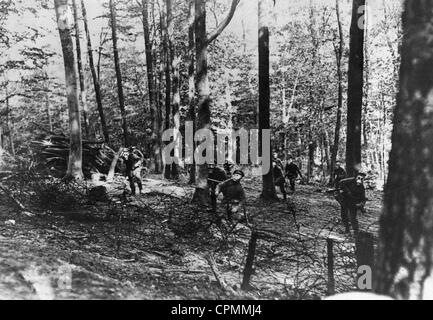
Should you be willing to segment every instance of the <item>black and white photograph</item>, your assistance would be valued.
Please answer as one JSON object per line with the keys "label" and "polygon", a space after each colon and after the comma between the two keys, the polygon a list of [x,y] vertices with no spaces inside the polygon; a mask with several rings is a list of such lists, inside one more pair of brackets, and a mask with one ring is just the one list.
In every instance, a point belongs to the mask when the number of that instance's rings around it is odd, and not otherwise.
{"label": "black and white photograph", "polygon": [[166,301],[158,319],[268,317],[271,303],[316,300],[433,300],[433,0],[0,0],[0,300],[30,301],[43,300]]}

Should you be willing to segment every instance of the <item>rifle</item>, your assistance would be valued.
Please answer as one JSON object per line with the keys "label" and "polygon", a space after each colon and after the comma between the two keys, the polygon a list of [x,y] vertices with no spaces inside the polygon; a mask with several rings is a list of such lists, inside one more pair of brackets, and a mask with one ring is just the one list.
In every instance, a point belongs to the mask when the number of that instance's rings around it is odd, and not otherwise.
{"label": "rifle", "polygon": [[326,193],[332,193],[342,190],[338,188],[334,189],[331,189],[324,192]]}

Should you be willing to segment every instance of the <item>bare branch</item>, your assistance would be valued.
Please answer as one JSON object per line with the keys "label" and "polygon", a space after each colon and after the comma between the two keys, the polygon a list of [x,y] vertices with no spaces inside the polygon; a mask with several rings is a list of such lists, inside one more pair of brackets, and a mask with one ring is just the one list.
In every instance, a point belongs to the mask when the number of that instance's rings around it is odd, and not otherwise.
{"label": "bare branch", "polygon": [[224,30],[229,24],[231,21],[233,17],[237,7],[239,4],[241,0],[232,0],[232,2],[230,10],[227,16],[216,29],[216,30],[211,33],[208,37],[207,43],[208,45],[212,43]]}

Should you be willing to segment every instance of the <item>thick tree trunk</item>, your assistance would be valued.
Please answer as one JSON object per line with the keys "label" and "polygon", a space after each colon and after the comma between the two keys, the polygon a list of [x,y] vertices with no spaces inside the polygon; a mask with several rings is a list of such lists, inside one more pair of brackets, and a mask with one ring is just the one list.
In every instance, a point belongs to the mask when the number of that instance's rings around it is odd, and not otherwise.
{"label": "thick tree trunk", "polygon": [[347,172],[349,176],[354,176],[356,172],[361,170],[361,136],[363,95],[364,65],[364,27],[363,23],[365,6],[365,0],[353,0],[352,15],[352,20],[350,32],[350,50],[348,79],[348,96],[347,119],[346,163]]}
{"label": "thick tree trunk", "polygon": [[64,61],[66,81],[67,101],[69,112],[70,146],[68,166],[65,179],[83,179],[82,164],[82,141],[79,104],[79,94],[77,84],[77,73],[74,53],[73,40],[71,34],[71,30],[73,27],[73,17],[71,9],[67,0],[54,0],[55,8],[62,48]]}
{"label": "thick tree trunk", "polygon": [[[269,47],[269,9],[267,0],[259,0],[259,10],[258,25],[259,29],[258,36],[259,64],[259,127],[260,133],[266,129],[270,129],[270,76]],[[263,175],[263,184],[261,197],[267,200],[273,200],[277,199],[276,191],[274,183],[273,171],[269,169],[269,172]],[[272,164],[271,159],[272,155],[270,154],[268,159],[263,159],[263,161],[267,161]],[[259,141],[262,140],[260,135]]]}
{"label": "thick tree trunk", "polygon": [[394,119],[394,129],[392,137],[392,150],[390,154],[389,174],[385,194],[385,207],[380,223],[380,241],[376,288],[377,292],[390,295],[400,299],[433,299],[433,146],[433,119],[432,115],[433,93],[433,59],[429,38],[433,36],[433,3],[427,0],[413,1],[406,0],[404,4],[402,61],[400,73],[400,87]]}
{"label": "thick tree trunk", "polygon": [[114,58],[116,74],[118,92],[119,106],[121,114],[124,139],[125,146],[128,147],[130,143],[129,136],[125,106],[124,92],[123,89],[122,76],[121,72],[119,54],[117,40],[117,34],[116,7],[115,0],[110,0],[109,4],[110,8],[110,14],[112,37]]}
{"label": "thick tree trunk", "polygon": [[87,13],[84,3],[84,0],[81,0],[82,13],[83,17],[86,35],[87,41],[87,46],[89,62],[89,66],[91,71],[94,87],[98,111],[100,119],[104,140],[108,144],[110,144],[110,139],[103,108],[101,92],[99,77],[97,74],[94,63],[93,52],[91,38],[89,28],[88,26]]}
{"label": "thick tree trunk", "polygon": [[142,14],[144,35],[145,43],[146,59],[147,77],[148,81],[149,101],[152,124],[152,150],[155,168],[155,173],[160,173],[162,169],[161,144],[160,129],[160,122],[157,103],[154,67],[154,61],[152,45],[150,40],[149,17],[149,0],[142,0]]}
{"label": "thick tree trunk", "polygon": [[[240,0],[232,0],[232,4],[227,16],[216,29],[210,34],[208,39],[206,28],[206,0],[195,0],[195,35],[196,57],[196,88],[198,99],[197,122],[197,129],[211,129],[211,122],[210,97],[208,81],[208,64],[207,57],[208,45],[214,41],[220,35],[230,22],[238,5]],[[207,164],[197,166],[197,187],[194,196],[194,200],[204,204],[209,204],[208,169]]]}
{"label": "thick tree trunk", "polygon": [[330,184],[334,184],[334,177],[332,172],[335,168],[337,160],[339,148],[340,140],[341,120],[342,116],[343,102],[343,82],[342,61],[344,45],[344,41],[343,34],[342,25],[340,17],[339,0],[336,0],[336,12],[338,28],[339,39],[339,43],[338,48],[335,49],[336,53],[337,68],[338,88],[338,98],[336,120],[334,136],[334,141],[331,154],[330,175]]}
{"label": "thick tree trunk", "polygon": [[75,33],[76,41],[77,63],[78,69],[80,88],[80,95],[82,106],[83,119],[86,137],[88,140],[90,134],[89,129],[88,112],[87,99],[87,95],[83,67],[81,50],[80,27],[79,28],[78,10],[76,0],[72,0],[74,13]]}
{"label": "thick tree trunk", "polygon": [[[195,19],[196,17],[195,30],[196,58],[196,89],[198,97],[198,102],[197,129],[211,129],[211,120],[210,101],[208,81],[208,68],[207,53],[208,47],[206,25],[206,5],[204,0],[195,0]],[[208,169],[206,164],[197,166],[197,188],[193,199],[205,204],[209,203],[208,180]]]}

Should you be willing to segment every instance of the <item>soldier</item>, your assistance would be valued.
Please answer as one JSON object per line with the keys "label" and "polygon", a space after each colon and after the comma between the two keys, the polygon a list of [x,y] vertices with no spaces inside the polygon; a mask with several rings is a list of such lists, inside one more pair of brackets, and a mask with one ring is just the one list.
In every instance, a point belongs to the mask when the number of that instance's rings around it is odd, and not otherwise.
{"label": "soldier", "polygon": [[290,187],[293,193],[294,191],[295,193],[295,186],[296,180],[298,177],[299,175],[302,179],[303,177],[303,176],[298,166],[294,163],[292,158],[291,157],[288,159],[288,163],[286,165],[285,170],[285,174],[288,179],[289,179],[290,183]]}
{"label": "soldier", "polygon": [[364,209],[366,200],[365,189],[363,184],[366,176],[364,173],[357,173],[356,177],[352,178],[344,179],[339,182],[340,201],[341,209],[341,214],[342,222],[345,228],[345,233],[350,233],[349,220],[353,229],[356,237],[359,231],[359,226],[357,216],[358,211],[364,212]]}
{"label": "soldier", "polygon": [[338,189],[339,187],[339,182],[344,179],[345,179],[347,175],[343,167],[342,169],[341,163],[342,162],[338,161],[336,162],[336,166],[334,170],[332,175],[334,183],[335,188]]}
{"label": "soldier", "polygon": [[275,186],[279,187],[283,195],[284,200],[286,201],[287,199],[287,195],[285,185],[285,180],[284,175],[282,169],[277,163],[278,162],[273,161],[273,170],[274,182]]}
{"label": "soldier", "polygon": [[135,184],[137,183],[139,189],[139,193],[142,194],[142,181],[141,174],[142,164],[144,156],[139,150],[133,147],[128,148],[129,153],[128,157],[126,161],[126,174],[128,178],[130,185],[132,195],[136,195],[136,189]]}
{"label": "soldier", "polygon": [[231,179],[225,181],[217,185],[215,193],[217,197],[220,193],[223,193],[224,198],[222,203],[226,205],[226,210],[229,221],[230,219],[231,221],[234,214],[239,215],[241,210],[243,209],[245,205],[246,197],[245,192],[241,184],[241,180],[245,177],[244,173],[240,170],[235,170]]}
{"label": "soldier", "polygon": [[226,160],[223,167],[224,167],[224,170],[228,178],[230,178],[232,175],[232,170],[234,166],[230,161]]}

